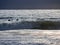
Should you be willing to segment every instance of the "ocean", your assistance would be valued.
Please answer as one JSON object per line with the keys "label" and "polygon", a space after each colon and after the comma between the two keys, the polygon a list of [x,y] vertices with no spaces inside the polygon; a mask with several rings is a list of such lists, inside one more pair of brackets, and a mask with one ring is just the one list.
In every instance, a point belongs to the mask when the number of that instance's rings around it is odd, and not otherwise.
{"label": "ocean", "polygon": [[[38,10],[0,10],[0,45],[60,45],[60,14],[60,10],[57,9],[53,10],[55,9],[47,10],[44,9],[44,10],[39,9],[41,10],[36,9]],[[51,22],[49,23],[42,23],[43,22],[45,22],[46,21]],[[41,28],[44,28],[43,27],[47,29],[43,30],[45,29],[42,30]],[[40,26],[41,23],[43,24]],[[58,28],[59,30],[55,29]],[[56,23],[57,22],[59,23]],[[51,30],[48,30],[49,29]]]}
{"label": "ocean", "polygon": [[58,30],[49,30],[51,31],[47,30],[42,30],[34,29],[36,30],[28,29],[22,29],[24,30],[20,29],[22,30],[12,30],[0,31],[0,45],[60,45],[60,30],[56,31]]}

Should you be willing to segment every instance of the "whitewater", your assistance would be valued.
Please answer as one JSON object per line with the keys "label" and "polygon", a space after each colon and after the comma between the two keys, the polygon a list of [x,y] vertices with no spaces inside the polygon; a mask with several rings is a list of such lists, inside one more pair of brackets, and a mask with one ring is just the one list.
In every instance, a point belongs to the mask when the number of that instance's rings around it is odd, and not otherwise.
{"label": "whitewater", "polygon": [[60,45],[60,30],[49,30],[51,31],[47,30],[41,30],[33,29],[35,30],[29,29],[22,29],[18,30],[10,30],[0,31],[0,44],[3,45]]}

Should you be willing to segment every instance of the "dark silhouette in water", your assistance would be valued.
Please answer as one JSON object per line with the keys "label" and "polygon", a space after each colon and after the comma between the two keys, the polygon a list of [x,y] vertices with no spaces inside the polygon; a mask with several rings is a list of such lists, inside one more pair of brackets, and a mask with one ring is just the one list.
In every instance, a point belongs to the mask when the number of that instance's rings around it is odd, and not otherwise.
{"label": "dark silhouette in water", "polygon": [[19,21],[19,19],[16,19],[16,21]]}
{"label": "dark silhouette in water", "polygon": [[8,21],[11,21],[9,18]]}

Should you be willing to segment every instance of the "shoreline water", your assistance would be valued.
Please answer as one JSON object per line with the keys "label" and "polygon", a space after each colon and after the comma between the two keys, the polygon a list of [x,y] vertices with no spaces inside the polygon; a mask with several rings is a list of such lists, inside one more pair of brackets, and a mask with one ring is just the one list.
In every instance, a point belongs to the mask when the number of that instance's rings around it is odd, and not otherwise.
{"label": "shoreline water", "polygon": [[[60,30],[34,30],[28,29],[30,30],[25,29],[23,30],[12,30],[0,31],[0,43],[2,45],[1,43],[8,44],[9,44],[13,45],[11,44],[15,45],[13,44],[18,45],[18,44],[21,45],[23,44],[26,45],[24,44],[28,45],[32,45],[36,44],[37,45],[39,44],[44,45],[42,44],[51,45],[60,45]],[[16,43],[13,43],[14,42]]]}

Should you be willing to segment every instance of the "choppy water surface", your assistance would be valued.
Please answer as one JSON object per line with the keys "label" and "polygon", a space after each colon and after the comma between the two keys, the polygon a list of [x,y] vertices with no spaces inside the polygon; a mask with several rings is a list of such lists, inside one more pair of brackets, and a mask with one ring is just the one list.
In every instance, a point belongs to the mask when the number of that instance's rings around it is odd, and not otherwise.
{"label": "choppy water surface", "polygon": [[[38,25],[33,23],[20,23],[18,24],[18,22],[29,21],[30,22],[30,21],[60,21],[60,10],[0,10],[0,23],[1,24],[0,27],[2,28],[0,30],[4,30],[4,31],[0,31],[0,45],[60,45],[60,31],[59,30],[55,30],[53,31],[53,30],[50,30],[48,31],[48,30],[32,30],[32,29],[29,29],[29,28],[32,28],[34,26],[34,27]],[[19,30],[10,30],[10,29],[15,29],[18,28]],[[13,25],[14,28],[10,27],[10,26]],[[22,28],[23,27],[22,31],[20,28]],[[9,24],[9,25],[6,25],[6,24]],[[25,28],[28,28],[27,30]],[[12,24],[10,25],[10,24]],[[32,25],[34,25],[32,26]],[[20,24],[20,25],[19,24]],[[19,26],[18,25],[19,25]],[[59,26],[58,26],[59,27]],[[4,29],[5,29],[5,30]],[[7,30],[6,30],[7,29]],[[9,29],[9,30],[8,30]]]}
{"label": "choppy water surface", "polygon": [[[57,10],[51,9],[52,10],[47,10],[43,9],[45,10],[0,10],[0,30],[6,30],[19,29],[32,29],[36,27],[36,26],[40,29],[42,28],[39,28],[40,25],[36,23],[33,22],[37,22],[40,21],[38,22],[47,21],[60,22],[60,10],[56,9]],[[60,29],[60,24],[57,23],[56,25],[58,26],[52,27],[55,29]],[[23,23],[22,24],[22,22],[23,22]],[[13,27],[12,28],[12,26],[13,26]],[[51,29],[52,29],[53,28],[51,28]]]}
{"label": "choppy water surface", "polygon": [[60,45],[60,31],[58,30],[59,31],[53,30],[49,30],[51,31],[45,30],[36,30],[26,29],[28,30],[24,29],[22,30],[11,30],[7,31],[9,30],[4,31],[0,31],[0,44],[3,45]]}

